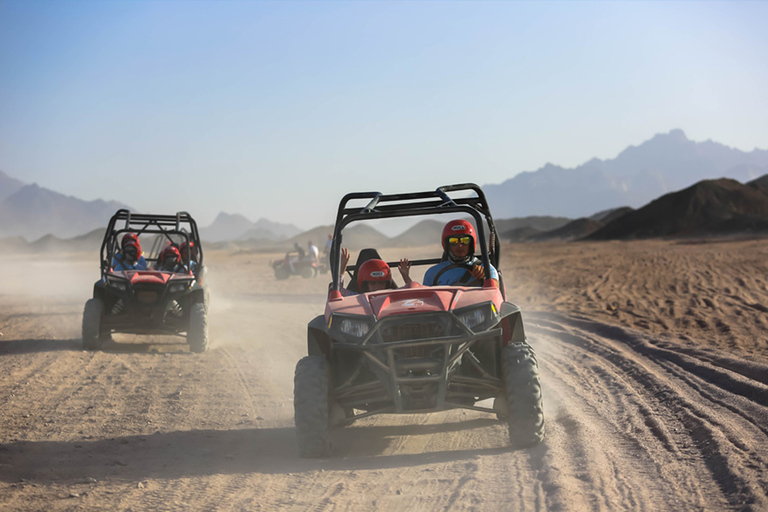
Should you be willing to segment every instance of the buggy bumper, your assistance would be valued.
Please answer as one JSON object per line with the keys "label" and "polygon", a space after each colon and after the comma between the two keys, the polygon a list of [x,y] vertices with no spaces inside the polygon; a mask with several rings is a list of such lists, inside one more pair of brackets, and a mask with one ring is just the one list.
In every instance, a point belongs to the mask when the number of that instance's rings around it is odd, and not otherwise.
{"label": "buggy bumper", "polygon": [[135,334],[176,334],[187,331],[188,325],[188,320],[183,318],[173,318],[166,315],[162,315],[163,311],[136,311],[115,316],[105,315],[102,319],[101,327],[104,332],[111,332]]}
{"label": "buggy bumper", "polygon": [[503,384],[500,375],[500,362],[497,358],[498,348],[502,342],[502,328],[494,328],[475,333],[462,324],[455,315],[447,313],[419,316],[419,321],[440,323],[448,335],[390,341],[385,334],[404,322],[413,322],[414,317],[382,319],[361,343],[333,342],[334,356],[344,360],[350,370],[337,376],[334,392],[334,399],[344,407],[366,410],[370,414],[428,412],[457,408],[479,409],[488,412],[493,410],[474,406],[475,401],[497,396],[503,392]]}

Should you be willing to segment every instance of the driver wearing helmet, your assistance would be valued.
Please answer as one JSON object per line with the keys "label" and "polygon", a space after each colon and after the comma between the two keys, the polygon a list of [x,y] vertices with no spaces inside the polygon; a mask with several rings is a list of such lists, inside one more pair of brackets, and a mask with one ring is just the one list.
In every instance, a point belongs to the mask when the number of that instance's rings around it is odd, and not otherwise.
{"label": "driver wearing helmet", "polygon": [[180,251],[174,245],[169,245],[160,253],[155,270],[170,272],[187,272],[187,267],[182,263]]}
{"label": "driver wearing helmet", "polygon": [[113,268],[115,271],[136,270],[146,270],[146,263],[143,257],[138,256],[141,252],[140,246],[135,242],[129,241],[123,244],[122,251],[115,256],[115,261],[113,261]]}
{"label": "driver wearing helmet", "polygon": [[145,259],[142,254],[142,250],[139,242],[138,237],[135,233],[126,233],[121,240],[121,251],[114,255],[111,265],[115,271],[128,270],[147,270],[147,265]]}
{"label": "driver wearing helmet", "polygon": [[458,286],[480,286],[486,278],[492,279],[498,284],[498,272],[492,265],[487,273],[480,259],[474,256],[476,236],[472,224],[465,220],[454,220],[447,223],[442,231],[443,261],[428,269],[424,277],[423,284],[427,286],[449,285]]}

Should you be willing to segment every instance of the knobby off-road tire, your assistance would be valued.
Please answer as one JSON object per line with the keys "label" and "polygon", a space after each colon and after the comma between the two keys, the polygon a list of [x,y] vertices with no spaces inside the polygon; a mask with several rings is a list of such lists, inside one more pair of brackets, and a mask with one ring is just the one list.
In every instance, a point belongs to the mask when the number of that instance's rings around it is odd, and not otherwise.
{"label": "knobby off-road tire", "polygon": [[199,353],[206,352],[209,347],[207,305],[204,303],[196,303],[191,306],[189,317],[189,324],[187,332],[187,340],[191,352]]}
{"label": "knobby off-road tire", "polygon": [[532,446],[542,441],[544,434],[544,423],[542,395],[539,377],[538,364],[533,349],[525,342],[518,342],[505,347],[502,352],[503,375],[508,409],[507,418],[510,442],[514,448],[520,448]]}
{"label": "knobby off-road tire", "polygon": [[331,377],[329,364],[324,356],[306,356],[297,363],[294,380],[294,418],[299,452],[302,457],[321,457],[327,455],[330,451],[330,399],[329,394]]}
{"label": "knobby off-road tire", "polygon": [[300,271],[301,276],[306,279],[311,278],[315,276],[315,271],[313,267],[309,266],[305,267],[303,267]]}
{"label": "knobby off-road tire", "polygon": [[88,300],[85,304],[82,322],[82,341],[84,350],[98,350],[101,346],[102,340],[100,336],[101,324],[101,319],[103,311],[103,302],[97,298],[93,298]]}

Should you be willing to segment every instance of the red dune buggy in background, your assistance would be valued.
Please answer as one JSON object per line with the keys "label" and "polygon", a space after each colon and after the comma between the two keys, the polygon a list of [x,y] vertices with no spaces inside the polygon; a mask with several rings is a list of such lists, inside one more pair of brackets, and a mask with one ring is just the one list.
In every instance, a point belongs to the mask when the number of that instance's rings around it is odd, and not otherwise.
{"label": "red dune buggy in background", "polygon": [[[101,248],[101,279],[94,284],[93,295],[85,304],[82,326],[83,347],[88,350],[100,349],[103,341],[111,339],[111,333],[121,333],[163,335],[185,335],[191,351],[204,353],[208,348],[207,307],[206,294],[202,284],[204,270],[202,249],[196,223],[188,213],[182,212],[172,215],[136,214],[121,208],[109,221]],[[119,252],[122,238],[127,233],[137,234],[142,244],[151,244],[152,250],[145,256],[148,269],[117,271],[112,267],[113,258]],[[170,245],[189,249],[181,251],[183,263],[187,270],[179,272],[153,270],[161,251]]]}
{"label": "red dune buggy in background", "polygon": [[[317,317],[308,324],[308,355],[297,363],[294,380],[295,425],[300,454],[306,458],[329,454],[331,429],[371,415],[390,413],[424,413],[460,408],[493,413],[508,423],[510,443],[516,448],[537,444],[543,437],[544,422],[537,359],[526,339],[520,307],[506,301],[502,275],[499,270],[499,285],[487,278],[480,287],[458,286],[409,286],[395,290],[378,291],[343,297],[339,290],[343,271],[354,271],[356,267],[339,269],[343,230],[353,222],[397,217],[452,214],[456,217],[471,217],[476,228],[481,260],[486,269],[490,264],[499,269],[499,242],[485,196],[476,184],[442,186],[435,191],[387,195],[376,192],[347,194],[339,205],[331,251],[332,284],[324,315]],[[437,258],[412,261],[412,265],[434,265],[442,260]],[[479,406],[476,402],[494,398],[493,408]],[[364,206],[352,207],[350,202],[364,200]],[[387,262],[393,269],[399,262]]]}

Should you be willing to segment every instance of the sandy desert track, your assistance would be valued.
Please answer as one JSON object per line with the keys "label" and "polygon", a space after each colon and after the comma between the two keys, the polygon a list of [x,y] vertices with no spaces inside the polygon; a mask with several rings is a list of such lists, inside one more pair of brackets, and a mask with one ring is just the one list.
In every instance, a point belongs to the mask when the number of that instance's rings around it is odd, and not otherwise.
{"label": "sandy desert track", "polygon": [[505,247],[503,263],[509,298],[523,307],[526,326],[541,367],[547,429],[544,444],[516,452],[507,447],[506,427],[488,415],[464,410],[422,415],[372,417],[335,432],[333,457],[316,460],[298,458],[293,431],[292,382],[295,363],[305,352],[306,322],[322,312],[327,282],[324,278],[274,281],[265,254],[209,254],[212,351],[196,356],[174,339],[119,337],[100,352],[82,352],[79,337],[82,308],[98,273],[88,255],[75,255],[62,262],[5,258],[4,264],[51,270],[29,283],[4,274],[0,291],[0,510],[225,510],[359,511],[363,510],[476,511],[499,510],[768,510],[768,241],[695,244],[669,242],[584,244],[525,244]]}

